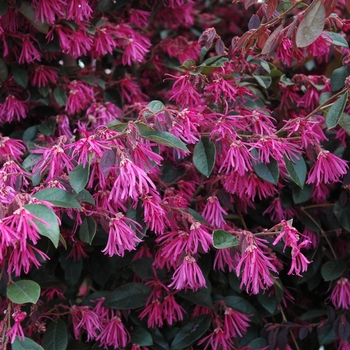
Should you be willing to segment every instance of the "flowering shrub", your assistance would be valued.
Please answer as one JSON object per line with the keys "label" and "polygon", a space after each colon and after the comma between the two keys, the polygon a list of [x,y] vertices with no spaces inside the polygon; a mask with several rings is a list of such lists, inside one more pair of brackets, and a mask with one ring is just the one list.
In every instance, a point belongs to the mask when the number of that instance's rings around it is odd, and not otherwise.
{"label": "flowering shrub", "polygon": [[350,111],[349,98],[350,52],[348,44],[350,2],[329,0],[206,1],[42,0],[23,1],[1,0],[0,5],[0,162],[1,349],[171,349],[318,349],[322,344],[331,349],[350,349],[350,302],[349,259],[350,241],[349,160]]}

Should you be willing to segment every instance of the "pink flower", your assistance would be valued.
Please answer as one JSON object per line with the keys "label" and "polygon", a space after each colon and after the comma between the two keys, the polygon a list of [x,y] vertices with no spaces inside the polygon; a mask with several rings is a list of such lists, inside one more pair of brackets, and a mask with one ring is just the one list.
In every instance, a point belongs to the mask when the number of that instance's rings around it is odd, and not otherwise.
{"label": "pink flower", "polygon": [[196,254],[198,252],[198,248],[201,247],[204,252],[208,252],[213,244],[212,240],[212,236],[200,222],[192,220],[194,221],[191,224],[189,234],[186,253],[187,252],[188,252],[192,254]]}
{"label": "pink flower", "polygon": [[66,1],[62,0],[33,0],[33,8],[35,8],[36,14],[35,21],[44,23],[45,22],[51,25],[55,23],[56,17],[64,18],[66,5]]}
{"label": "pink flower", "polygon": [[19,58],[18,61],[20,64],[29,63],[33,62],[35,60],[40,61],[41,57],[39,52],[35,47],[30,39],[30,35],[24,35],[23,40],[22,46],[22,50]]}
{"label": "pink flower", "polygon": [[19,121],[20,120],[26,118],[28,109],[27,105],[22,101],[18,99],[14,96],[10,94],[6,97],[4,103],[0,104],[0,119],[6,122],[10,123],[14,121],[15,120]]}
{"label": "pink flower", "polygon": [[337,283],[332,291],[331,298],[331,300],[336,309],[344,309],[349,310],[350,308],[350,283],[348,279],[343,277],[337,281]]}
{"label": "pink flower", "polygon": [[225,307],[224,318],[224,329],[226,334],[230,337],[242,337],[247,331],[248,326],[249,328],[249,321],[250,321],[248,316],[242,313],[231,308],[227,307],[226,309]]}
{"label": "pink flower", "polygon": [[198,265],[196,261],[191,255],[187,255],[179,266],[174,273],[172,278],[173,282],[168,286],[178,290],[190,288],[194,291],[198,290],[200,288],[206,287],[206,282],[202,272]]}
{"label": "pink flower", "polygon": [[284,208],[282,204],[280,197],[276,197],[271,203],[267,209],[263,212],[263,215],[269,214],[270,218],[274,223],[278,223],[282,221],[282,220],[286,220],[289,219],[294,216],[294,213],[292,208]]}
{"label": "pink flower", "polygon": [[30,77],[32,86],[44,87],[48,85],[50,83],[54,84],[57,83],[58,77],[58,70],[56,67],[52,67],[45,65],[37,65],[34,70],[34,72]]}
{"label": "pink flower", "polygon": [[15,323],[7,333],[6,335],[10,340],[11,345],[15,340],[17,336],[21,340],[19,341],[23,341],[25,336],[22,328],[21,324],[25,319],[28,313],[24,312],[23,312],[19,309],[12,314],[12,318],[14,319]]}
{"label": "pink flower", "polygon": [[68,85],[69,93],[65,109],[68,114],[73,115],[79,112],[84,109],[94,101],[94,91],[92,87],[81,81],[74,80]]}
{"label": "pink flower", "polygon": [[163,325],[163,307],[159,300],[155,298],[155,300],[148,305],[147,305],[143,311],[139,316],[141,320],[147,316],[147,324],[149,328],[162,327]]}
{"label": "pink flower", "polygon": [[130,251],[136,249],[136,244],[143,241],[137,237],[136,233],[127,223],[135,225],[136,227],[141,226],[133,220],[126,218],[122,213],[118,212],[110,221],[109,226],[108,241],[105,249],[101,251],[111,257],[114,255],[122,256],[123,258],[125,250]]}
{"label": "pink flower", "polygon": [[236,251],[231,248],[227,248],[223,249],[217,249],[215,253],[215,257],[213,265],[213,268],[217,270],[225,271],[227,267],[228,272],[232,272],[236,267],[238,262],[237,257],[238,256],[236,252]]}
{"label": "pink flower", "polygon": [[301,253],[300,248],[304,248],[308,245],[308,241],[304,241],[297,245],[292,247],[291,256],[292,254],[292,262],[291,267],[288,273],[289,275],[294,273],[298,276],[302,277],[301,272],[303,272],[307,271],[308,266],[311,262]]}
{"label": "pink flower", "polygon": [[142,206],[144,209],[144,220],[151,230],[157,234],[161,234],[164,233],[165,227],[169,225],[168,219],[167,219],[165,211],[160,204],[160,198],[156,193],[151,196],[144,196],[142,199]]}
{"label": "pink flower", "polygon": [[183,317],[183,312],[186,312],[185,311],[176,301],[173,294],[169,294],[169,295],[165,297],[162,306],[164,318],[167,322],[170,326],[171,325],[175,322],[182,321]]}
{"label": "pink flower", "polygon": [[347,172],[348,164],[343,160],[326,150],[321,149],[318,154],[316,163],[310,169],[306,183],[308,184],[315,183],[317,186],[321,183],[326,184],[335,182],[339,182],[341,177]]}
{"label": "pink flower", "polygon": [[215,228],[222,229],[225,227],[225,221],[223,217],[223,215],[227,215],[228,213],[222,208],[220,203],[217,197],[215,196],[210,196],[207,200],[205,206],[203,210],[202,215],[207,222],[212,226]]}
{"label": "pink flower", "polygon": [[26,148],[23,141],[21,140],[12,139],[6,136],[2,136],[2,134],[0,134],[0,160],[2,161],[6,160],[21,161],[21,159],[22,155],[26,152]]}
{"label": "pink flower", "polygon": [[241,250],[241,258],[236,268],[236,272],[237,276],[242,275],[242,280],[240,286],[241,290],[244,284],[248,293],[258,294],[260,290],[265,290],[274,284],[274,277],[272,273],[278,274],[276,267],[271,262],[272,258],[267,256],[262,249],[266,249],[265,240],[256,237],[250,232],[244,230],[241,234],[240,244]]}
{"label": "pink flower", "polygon": [[130,336],[128,332],[124,326],[121,320],[117,315],[107,322],[103,329],[102,329],[100,334],[95,338],[106,350],[110,346],[116,349],[125,348],[130,341]]}
{"label": "pink flower", "polygon": [[70,314],[72,319],[73,329],[74,336],[76,340],[78,340],[82,330],[85,330],[87,333],[87,340],[90,341],[97,337],[97,333],[102,327],[100,320],[97,314],[87,306],[81,306],[73,305],[70,310]]}
{"label": "pink flower", "polygon": [[217,349],[226,350],[230,350],[235,349],[235,347],[232,339],[221,327],[217,327],[212,333],[198,342],[198,346],[206,342],[207,341],[208,342],[206,346],[205,345],[204,350],[208,349],[219,350]]}
{"label": "pink flower", "polygon": [[278,61],[282,63],[288,65],[286,66],[291,67],[294,61],[299,62],[303,60],[304,56],[303,52],[299,49],[294,47],[293,43],[290,39],[286,37],[282,37],[276,51],[275,56]]}
{"label": "pink flower", "polygon": [[131,8],[129,12],[129,22],[134,25],[138,27],[143,28],[147,26],[148,24],[149,17],[151,16],[151,12],[137,9]]}
{"label": "pink flower", "polygon": [[85,20],[89,20],[91,17],[93,12],[87,0],[70,0],[68,1],[67,2],[66,15],[66,19],[69,20],[73,20],[77,22],[79,22]]}

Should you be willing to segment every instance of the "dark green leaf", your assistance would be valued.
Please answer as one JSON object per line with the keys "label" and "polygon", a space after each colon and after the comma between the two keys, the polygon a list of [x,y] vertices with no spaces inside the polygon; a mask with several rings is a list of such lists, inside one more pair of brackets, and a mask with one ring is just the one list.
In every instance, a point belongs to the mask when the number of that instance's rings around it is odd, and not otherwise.
{"label": "dark green leaf", "polygon": [[213,231],[213,246],[217,249],[222,249],[234,247],[239,245],[238,238],[229,233],[223,230],[219,229]]}
{"label": "dark green leaf", "polygon": [[184,299],[188,300],[198,305],[211,308],[212,309],[214,309],[214,307],[211,295],[211,288],[202,288],[195,292],[188,290],[186,292],[182,291],[180,291],[177,295]]}
{"label": "dark green leaf", "polygon": [[63,88],[61,87],[56,87],[53,92],[54,97],[57,103],[64,106],[66,105],[67,97],[65,92]]}
{"label": "dark green leaf", "polygon": [[336,126],[343,112],[348,100],[348,95],[349,94],[345,93],[344,94],[340,96],[338,100],[334,102],[332,106],[330,108],[326,116],[326,124],[329,129],[330,129]]}
{"label": "dark green leaf", "polygon": [[139,283],[130,283],[125,285],[114,290],[106,299],[104,303],[105,306],[114,309],[122,310],[138,308],[144,306],[148,297],[152,290],[152,288],[143,284]]}
{"label": "dark green leaf", "polygon": [[269,76],[253,75],[253,76],[260,86],[266,89],[268,89],[270,86],[272,82],[272,78]]}
{"label": "dark green leaf", "polygon": [[131,342],[140,346],[149,346],[153,345],[153,341],[152,337],[150,333],[144,329],[140,327],[135,327],[131,333]]}
{"label": "dark green leaf", "polygon": [[45,200],[53,204],[58,207],[71,208],[79,208],[81,207],[79,203],[72,195],[65,191],[59,188],[49,188],[38,192],[34,195],[35,198]]}
{"label": "dark green leaf", "polygon": [[17,336],[13,344],[12,345],[12,350],[44,350],[43,348],[31,339],[26,337],[25,337],[23,341]]}
{"label": "dark green leaf", "polygon": [[18,85],[25,89],[27,88],[28,82],[28,71],[22,67],[18,65],[12,65],[11,68],[12,74],[15,81]]}
{"label": "dark green leaf", "polygon": [[304,47],[308,46],[314,42],[321,34],[324,28],[326,13],[324,5],[322,0],[317,0],[312,3],[306,11],[304,17],[299,24],[296,33],[296,39],[295,37],[297,47]]}
{"label": "dark green leaf", "polygon": [[47,34],[49,30],[49,26],[47,23],[43,23],[35,20],[35,9],[30,5],[28,1],[21,1],[21,7],[19,8],[19,12],[25,17],[26,17],[36,30],[42,33]]}
{"label": "dark green leaf", "polygon": [[155,259],[151,258],[140,258],[142,259],[138,259],[133,262],[132,261],[131,267],[132,271],[139,277],[142,279],[145,279],[154,275],[152,265]]}
{"label": "dark green leaf", "polygon": [[348,43],[344,37],[337,33],[328,31],[324,31],[322,34],[323,37],[327,39],[330,37],[333,44],[333,45],[345,47],[349,48],[349,47]]}
{"label": "dark green leaf", "polygon": [[303,188],[305,181],[307,173],[307,167],[302,155],[299,155],[299,159],[296,159],[294,156],[292,160],[288,160],[285,156],[284,159],[285,163],[288,173],[293,181],[301,188]]}
{"label": "dark green leaf", "polygon": [[143,138],[156,142],[156,143],[176,148],[189,152],[189,151],[185,144],[178,138],[172,134],[164,131],[164,132],[157,131],[151,130],[153,131],[144,131],[144,132],[140,130],[140,134]]}
{"label": "dark green leaf", "polygon": [[314,309],[316,310],[311,310],[304,313],[300,316],[300,319],[304,321],[311,320],[319,317],[322,316],[326,315],[326,310],[320,310]]}
{"label": "dark green leaf", "polygon": [[263,348],[266,348],[267,344],[267,342],[265,338],[257,338],[253,340],[247,345],[253,350],[259,350]]}
{"label": "dark green leaf", "polygon": [[332,261],[329,261],[324,264],[321,269],[321,274],[324,280],[327,281],[332,281],[337,279],[342,276],[342,275],[347,268],[347,264],[342,260],[336,260]]}
{"label": "dark green leaf", "polygon": [[200,141],[197,144],[194,149],[193,158],[193,163],[197,170],[201,173],[207,177],[209,177],[212,171],[215,164],[216,152],[215,144],[207,137],[202,137]]}
{"label": "dark green leaf", "polygon": [[54,52],[60,52],[61,50],[59,40],[57,33],[54,33],[53,39],[49,42],[47,42],[46,35],[42,33],[37,33],[36,37],[38,40],[39,44],[41,47],[43,51]]}
{"label": "dark green leaf", "polygon": [[350,67],[346,66],[345,67],[341,67],[334,70],[331,76],[331,85],[332,91],[336,91],[342,89],[345,83],[346,78],[350,75]]}
{"label": "dark green leaf", "polygon": [[56,214],[50,209],[44,205],[40,204],[26,204],[24,207],[33,215],[41,219],[47,223],[47,225],[44,224],[35,219],[33,219],[39,230],[39,234],[46,237],[50,239],[54,246],[57,248],[59,242],[59,238],[60,234],[58,220]]}
{"label": "dark green leaf", "polygon": [[337,337],[333,328],[333,324],[329,323],[326,323],[326,324],[319,326],[318,332],[318,336],[319,344],[322,345],[329,344],[333,342]]}
{"label": "dark green leaf", "polygon": [[278,181],[279,177],[279,167],[278,163],[275,159],[271,158],[269,163],[265,164],[266,163],[257,162],[253,162],[253,166],[256,173],[259,177],[267,181],[276,185]]}
{"label": "dark green leaf", "polygon": [[196,67],[196,62],[192,59],[187,59],[182,63],[183,64],[179,67],[185,70],[190,70],[193,68],[191,67]]}
{"label": "dark green leaf", "polygon": [[269,312],[269,314],[273,315],[276,309],[277,304],[276,297],[272,296],[272,297],[270,296],[266,293],[262,293],[257,295],[257,298],[259,302],[263,307],[263,308]]}
{"label": "dark green leaf", "polygon": [[171,350],[182,350],[187,348],[202,336],[208,329],[211,323],[211,319],[209,315],[202,315],[194,318],[190,320],[187,324],[180,328],[173,341],[171,345]]}
{"label": "dark green leaf", "polygon": [[92,195],[86,190],[85,189],[74,195],[74,198],[79,201],[80,201],[94,205],[96,204],[94,199]]}
{"label": "dark green leaf", "polygon": [[71,186],[72,186],[76,193],[78,193],[84,189],[88,182],[89,178],[90,169],[90,165],[88,164],[82,165],[84,164],[78,164],[69,174],[69,181]]}
{"label": "dark green leaf", "polygon": [[8,70],[7,66],[5,62],[1,57],[0,60],[0,82],[5,82],[7,80],[8,74]]}
{"label": "dark green leaf", "polygon": [[35,140],[38,132],[38,126],[36,125],[32,125],[34,126],[31,126],[25,130],[22,136],[22,140],[26,142],[27,144],[30,140],[31,141]]}
{"label": "dark green leaf", "polygon": [[12,281],[7,287],[6,293],[8,298],[14,303],[19,304],[31,303],[35,304],[38,300],[40,295],[41,290],[39,284],[31,280],[21,280],[17,281]]}
{"label": "dark green leaf", "polygon": [[245,314],[250,315],[252,315],[257,314],[257,310],[253,307],[251,303],[242,297],[236,296],[228,296],[223,298],[224,301],[227,306]]}
{"label": "dark green leaf", "polygon": [[79,236],[80,240],[86,243],[91,245],[94,237],[95,237],[97,225],[95,220],[92,217],[88,216],[89,217],[85,217],[80,228],[79,229]]}
{"label": "dark green leaf", "polygon": [[68,335],[66,326],[64,322],[59,318],[57,320],[52,322],[49,326],[44,334],[42,342],[44,349],[51,350],[66,350],[68,343]]}
{"label": "dark green leaf", "polygon": [[202,215],[201,215],[196,211],[190,208],[187,208],[188,213],[192,215],[195,220],[198,221],[203,224],[208,225],[210,224],[204,219]]}
{"label": "dark green leaf", "polygon": [[[90,85],[100,87],[101,89],[105,89],[105,81],[102,79],[97,77],[91,76],[85,76],[87,77],[80,76],[79,79],[89,84]],[[92,34],[94,33],[90,33],[88,34]],[[90,30],[91,32],[91,29]]]}
{"label": "dark green leaf", "polygon": [[68,251],[64,251],[64,252],[60,257],[59,261],[61,266],[64,271],[64,275],[65,283],[69,286],[76,286],[79,282],[80,277],[82,272],[83,265],[83,261],[84,260],[80,259],[76,261],[71,257],[67,257],[69,253]]}
{"label": "dark green leaf", "polygon": [[298,187],[294,187],[292,191],[292,195],[293,201],[296,205],[297,204],[303,203],[310,199],[310,198],[312,194],[312,185],[304,185],[304,187],[302,188]]}
{"label": "dark green leaf", "polygon": [[38,126],[38,131],[42,134],[48,136],[54,135],[55,130],[56,126],[56,120],[54,119],[50,119],[46,121]]}
{"label": "dark green leaf", "polygon": [[349,232],[350,232],[350,202],[348,202],[345,206],[341,206],[341,204],[337,201],[334,206],[334,210],[333,208],[334,213],[342,227]]}
{"label": "dark green leaf", "polygon": [[4,16],[7,12],[8,8],[8,2],[5,0],[0,0],[0,16]]}

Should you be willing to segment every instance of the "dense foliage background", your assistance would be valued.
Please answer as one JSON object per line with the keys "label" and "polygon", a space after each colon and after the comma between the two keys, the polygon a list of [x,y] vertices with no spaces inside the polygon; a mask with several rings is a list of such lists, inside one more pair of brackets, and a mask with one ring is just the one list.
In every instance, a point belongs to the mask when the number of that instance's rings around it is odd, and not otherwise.
{"label": "dense foliage background", "polygon": [[43,349],[47,350],[84,349],[285,349],[350,349],[350,329],[349,234],[350,230],[349,165],[350,108],[348,101],[350,54],[348,43],[350,2],[329,0],[205,1],[166,0],[160,1],[64,0],[0,1],[0,245],[1,349]]}

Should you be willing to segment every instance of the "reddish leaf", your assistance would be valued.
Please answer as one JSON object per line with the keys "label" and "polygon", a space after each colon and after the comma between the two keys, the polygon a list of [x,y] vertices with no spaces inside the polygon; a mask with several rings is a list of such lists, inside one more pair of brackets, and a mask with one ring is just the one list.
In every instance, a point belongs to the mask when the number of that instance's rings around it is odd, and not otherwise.
{"label": "reddish leaf", "polygon": [[326,14],[324,6],[321,0],[317,0],[311,4],[309,8],[306,10],[304,18],[301,21],[298,27],[296,34],[296,43],[297,47],[304,47],[308,46],[314,42],[321,34],[324,28]]}
{"label": "reddish leaf", "polygon": [[271,55],[269,54],[273,53],[279,42],[282,34],[283,25],[280,25],[280,26],[276,28],[274,32],[270,35],[266,42],[262,51],[262,54]]}
{"label": "reddish leaf", "polygon": [[247,9],[251,6],[259,2],[259,0],[244,0],[245,8]]}
{"label": "reddish leaf", "polygon": [[350,14],[350,0],[346,0],[345,3],[347,9]]}
{"label": "reddish leaf", "polygon": [[327,17],[332,13],[333,13],[336,6],[338,2],[338,0],[324,0],[324,5],[326,13],[326,17]]}
{"label": "reddish leaf", "polygon": [[277,6],[277,0],[269,0],[267,4],[266,16],[268,20],[272,17],[276,10]]}

